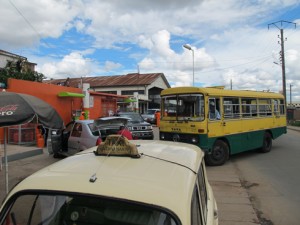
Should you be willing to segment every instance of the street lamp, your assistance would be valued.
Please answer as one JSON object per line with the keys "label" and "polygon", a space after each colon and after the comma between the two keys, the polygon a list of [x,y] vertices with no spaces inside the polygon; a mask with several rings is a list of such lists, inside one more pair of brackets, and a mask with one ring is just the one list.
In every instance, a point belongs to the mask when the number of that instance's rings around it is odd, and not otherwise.
{"label": "street lamp", "polygon": [[194,85],[194,51],[190,45],[186,44],[184,45],[183,46],[183,47],[191,51],[192,51],[193,63],[193,87]]}

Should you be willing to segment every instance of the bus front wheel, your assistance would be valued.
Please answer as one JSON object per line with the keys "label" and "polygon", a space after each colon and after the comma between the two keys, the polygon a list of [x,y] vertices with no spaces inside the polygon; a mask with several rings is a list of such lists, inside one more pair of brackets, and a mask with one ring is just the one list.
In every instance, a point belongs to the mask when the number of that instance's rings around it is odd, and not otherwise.
{"label": "bus front wheel", "polygon": [[212,166],[218,166],[222,165],[228,160],[229,156],[229,148],[226,142],[225,142],[221,140],[217,140],[214,144],[212,149],[211,152],[205,155],[205,161],[207,165]]}
{"label": "bus front wheel", "polygon": [[266,132],[264,136],[263,143],[263,145],[260,150],[262,153],[266,153],[271,151],[272,145],[272,137],[270,133],[268,132]]}

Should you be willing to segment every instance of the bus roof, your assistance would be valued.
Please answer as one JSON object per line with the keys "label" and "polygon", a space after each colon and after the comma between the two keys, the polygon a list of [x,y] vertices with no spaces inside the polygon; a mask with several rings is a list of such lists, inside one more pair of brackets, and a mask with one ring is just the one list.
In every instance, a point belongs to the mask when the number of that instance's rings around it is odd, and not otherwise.
{"label": "bus roof", "polygon": [[277,93],[260,91],[242,90],[226,90],[221,88],[209,87],[204,88],[202,87],[194,87],[188,86],[190,87],[178,87],[170,88],[166,89],[161,92],[161,96],[171,95],[180,94],[184,94],[201,93],[205,95],[212,96],[221,96],[236,97],[240,97],[269,98],[277,98],[282,99],[285,97],[281,94]]}
{"label": "bus roof", "polygon": [[[11,196],[17,192],[25,190],[37,190],[58,191],[110,197],[123,199],[145,203],[166,208],[172,211],[181,218],[187,216],[187,211],[191,203],[191,198],[198,170],[204,155],[200,148],[193,145],[175,142],[135,140],[129,142],[136,145],[141,156],[140,158],[136,158],[113,156],[98,156],[94,154],[96,147],[86,150],[51,165],[39,171],[25,179],[17,185],[9,195]],[[94,182],[90,182],[90,179],[94,174],[97,178]]]}

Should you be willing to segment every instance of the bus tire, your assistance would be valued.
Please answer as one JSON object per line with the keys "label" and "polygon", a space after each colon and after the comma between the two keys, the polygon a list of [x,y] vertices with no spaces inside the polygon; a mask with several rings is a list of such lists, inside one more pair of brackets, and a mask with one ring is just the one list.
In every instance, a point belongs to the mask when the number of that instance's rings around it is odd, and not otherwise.
{"label": "bus tire", "polygon": [[265,132],[263,140],[263,144],[260,150],[260,152],[265,153],[270,152],[272,148],[272,137],[270,133],[269,132]]}
{"label": "bus tire", "polygon": [[214,144],[212,149],[211,152],[211,153],[205,155],[205,161],[207,165],[212,166],[218,166],[222,165],[228,160],[229,156],[229,148],[226,142],[225,142],[221,140],[217,140]]}

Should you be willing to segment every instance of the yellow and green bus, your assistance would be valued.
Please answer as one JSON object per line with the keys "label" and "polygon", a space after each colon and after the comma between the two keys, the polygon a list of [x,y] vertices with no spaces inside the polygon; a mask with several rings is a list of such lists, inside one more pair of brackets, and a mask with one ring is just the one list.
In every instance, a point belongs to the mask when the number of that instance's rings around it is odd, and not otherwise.
{"label": "yellow and green bus", "polygon": [[278,93],[256,91],[238,90],[226,90],[222,87],[210,87],[206,88],[196,87],[176,87],[163,90],[161,94],[161,116],[160,127],[160,140],[169,140],[194,144],[200,147],[205,153],[205,160],[207,165],[216,166],[224,164],[228,159],[230,155],[254,149],[259,149],[263,153],[271,151],[272,145],[272,139],[277,138],[286,132],[286,110],[284,96]]}

